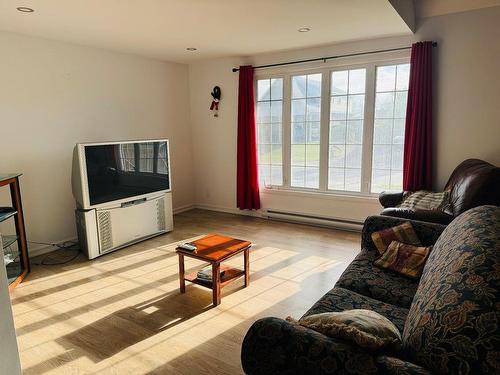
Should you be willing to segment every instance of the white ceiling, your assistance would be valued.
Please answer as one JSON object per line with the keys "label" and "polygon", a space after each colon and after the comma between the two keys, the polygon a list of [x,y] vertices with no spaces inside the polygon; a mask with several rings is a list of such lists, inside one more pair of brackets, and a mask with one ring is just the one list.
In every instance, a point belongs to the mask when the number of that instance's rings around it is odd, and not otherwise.
{"label": "white ceiling", "polygon": [[[393,35],[411,34],[410,30],[387,0],[0,0],[0,30],[137,54],[169,61],[184,62],[205,58],[252,55],[259,53]],[[35,13],[21,13],[15,9],[20,6],[35,8]],[[299,27],[310,27],[311,31],[307,33],[296,32]],[[198,47],[198,52],[188,52],[185,47]]]}

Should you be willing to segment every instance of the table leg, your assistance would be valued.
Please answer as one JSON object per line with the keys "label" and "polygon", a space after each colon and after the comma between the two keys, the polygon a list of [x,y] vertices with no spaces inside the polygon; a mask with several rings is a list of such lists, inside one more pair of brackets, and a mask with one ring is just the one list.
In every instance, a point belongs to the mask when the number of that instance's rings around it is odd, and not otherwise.
{"label": "table leg", "polygon": [[247,250],[244,250],[244,277],[245,275],[244,286],[246,287],[249,285],[250,281],[249,253],[249,249],[245,249]]}
{"label": "table leg", "polygon": [[221,302],[221,288],[220,267],[220,263],[213,263],[212,266],[212,277],[213,301],[213,305],[216,306],[220,304]]}
{"label": "table leg", "polygon": [[180,287],[180,291],[181,293],[185,293],[185,272],[184,259],[184,255],[180,253],[178,253],[179,261],[179,275]]}
{"label": "table leg", "polygon": [[20,189],[19,184],[19,179],[17,176],[10,185],[11,198],[13,206],[17,213],[15,216],[15,222],[16,232],[18,235],[18,244],[21,254],[21,262],[23,266],[23,271],[29,272],[30,268],[27,243],[26,238],[25,228],[22,205]]}

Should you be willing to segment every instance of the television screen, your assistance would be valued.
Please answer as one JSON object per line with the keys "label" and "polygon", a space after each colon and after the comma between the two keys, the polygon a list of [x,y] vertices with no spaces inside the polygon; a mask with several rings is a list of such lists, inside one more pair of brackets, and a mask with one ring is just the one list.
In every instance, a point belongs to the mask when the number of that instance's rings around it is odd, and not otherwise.
{"label": "television screen", "polygon": [[168,150],[168,144],[165,140],[157,142],[144,142],[97,145],[85,145],[85,155],[90,203],[94,205],[163,190],[170,190]]}

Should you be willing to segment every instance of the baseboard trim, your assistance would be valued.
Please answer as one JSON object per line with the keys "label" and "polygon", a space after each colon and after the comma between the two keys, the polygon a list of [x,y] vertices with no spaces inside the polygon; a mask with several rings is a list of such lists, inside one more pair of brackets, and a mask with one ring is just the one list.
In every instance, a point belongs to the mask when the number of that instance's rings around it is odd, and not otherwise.
{"label": "baseboard trim", "polygon": [[[35,246],[29,246],[28,249],[29,258],[33,258],[38,256],[43,255],[56,250],[58,249],[58,247],[53,245],[37,245]],[[78,241],[78,239],[74,237],[54,242],[55,243],[61,245],[67,242],[74,241]]]}
{"label": "baseboard trim", "polygon": [[193,208],[201,209],[206,210],[220,212],[233,214],[247,216],[257,217],[261,218],[265,216],[262,210],[241,210],[237,208],[230,207],[226,207],[214,205],[202,204],[196,204]]}
{"label": "baseboard trim", "polygon": [[267,209],[253,210],[240,210],[237,208],[205,204],[196,204],[192,206],[194,208],[211,211],[227,213],[231,214],[256,217],[268,220],[272,220],[319,227],[325,227],[349,231],[360,232],[363,224],[361,221],[358,221],[336,218],[337,222],[332,221],[333,218],[328,218],[314,217],[307,214],[295,213],[288,212],[289,217],[275,218],[270,217]]}
{"label": "baseboard trim", "polygon": [[192,209],[196,208],[196,205],[192,204],[188,204],[186,205],[180,206],[173,209],[173,214],[176,214],[191,210]]}

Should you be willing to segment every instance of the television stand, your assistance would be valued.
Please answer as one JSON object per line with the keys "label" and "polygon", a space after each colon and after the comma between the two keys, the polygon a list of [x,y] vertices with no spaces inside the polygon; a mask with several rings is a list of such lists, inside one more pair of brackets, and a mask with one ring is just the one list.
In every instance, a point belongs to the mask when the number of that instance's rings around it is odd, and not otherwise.
{"label": "television stand", "polygon": [[78,208],[75,212],[79,242],[82,249],[89,259],[92,259],[138,242],[173,230],[172,193],[153,194],[147,198],[86,210]]}

